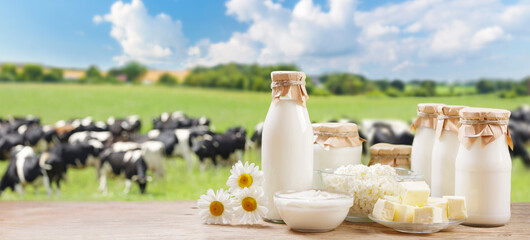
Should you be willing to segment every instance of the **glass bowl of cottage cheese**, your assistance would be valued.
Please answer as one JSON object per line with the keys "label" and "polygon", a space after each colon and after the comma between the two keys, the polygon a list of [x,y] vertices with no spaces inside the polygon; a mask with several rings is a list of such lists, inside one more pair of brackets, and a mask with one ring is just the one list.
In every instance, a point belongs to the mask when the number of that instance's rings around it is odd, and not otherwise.
{"label": "glass bowl of cottage cheese", "polygon": [[372,222],[368,217],[378,199],[386,196],[398,196],[398,190],[399,182],[404,181],[419,181],[423,179],[422,175],[414,174],[411,170],[400,168],[396,168],[386,165],[375,164],[369,167],[361,164],[356,165],[347,165],[334,169],[330,169],[318,170],[320,181],[320,185],[324,189],[345,192],[353,195],[354,202],[346,218],[346,221],[353,222]]}

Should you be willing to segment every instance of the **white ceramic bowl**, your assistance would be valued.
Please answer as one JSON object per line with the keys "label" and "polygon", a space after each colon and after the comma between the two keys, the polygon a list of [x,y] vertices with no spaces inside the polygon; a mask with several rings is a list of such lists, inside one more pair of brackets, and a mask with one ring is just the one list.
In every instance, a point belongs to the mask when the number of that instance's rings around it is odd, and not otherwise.
{"label": "white ceramic bowl", "polygon": [[[274,204],[284,222],[294,231],[307,232],[325,232],[333,230],[343,222],[347,215],[351,206],[353,205],[353,197],[351,194],[332,190],[304,190],[300,191],[279,191],[274,194]],[[325,197],[310,197],[315,194],[320,196],[324,195]]]}

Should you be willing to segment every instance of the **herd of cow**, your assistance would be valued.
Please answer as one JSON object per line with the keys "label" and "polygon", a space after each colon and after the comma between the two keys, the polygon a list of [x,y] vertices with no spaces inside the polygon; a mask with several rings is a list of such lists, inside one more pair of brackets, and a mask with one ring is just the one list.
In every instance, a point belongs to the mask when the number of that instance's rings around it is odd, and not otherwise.
{"label": "herd of cow", "polygon": [[[107,193],[107,176],[125,175],[125,193],[129,192],[133,182],[137,182],[141,193],[145,193],[147,182],[151,181],[148,171],[158,178],[164,178],[164,159],[172,159],[181,158],[186,160],[188,171],[192,171],[193,159],[199,159],[201,171],[210,163],[214,165],[230,165],[243,157],[243,153],[250,148],[260,149],[263,123],[258,124],[248,141],[245,127],[234,127],[221,134],[210,130],[210,121],[207,117],[191,118],[180,112],[162,114],[153,120],[153,129],[144,135],[139,134],[142,124],[139,116],[131,116],[121,119],[109,118],[107,122],[95,121],[90,117],[57,122],[54,126],[40,124],[40,119],[32,117],[0,119],[0,159],[9,160],[9,164],[0,182],[0,195],[7,187],[23,195],[25,185],[44,185],[48,195],[52,196],[52,187],[55,183],[56,194],[60,195],[60,184],[69,168],[84,168],[92,165],[96,170],[100,185],[98,190]],[[363,148],[364,153],[370,145],[382,142],[396,144],[412,144],[414,136],[407,122],[395,120],[364,120],[358,122],[361,137],[367,139]],[[512,112],[509,127],[514,144],[513,155],[520,156],[526,166],[530,168],[530,156],[524,145],[530,142],[530,106],[522,106]],[[341,121],[356,122],[347,119],[330,121]]]}

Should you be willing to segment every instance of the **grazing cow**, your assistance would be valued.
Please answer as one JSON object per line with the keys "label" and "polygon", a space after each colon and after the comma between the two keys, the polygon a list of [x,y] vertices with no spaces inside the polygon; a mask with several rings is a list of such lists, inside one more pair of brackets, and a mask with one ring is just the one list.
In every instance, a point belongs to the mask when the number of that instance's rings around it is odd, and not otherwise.
{"label": "grazing cow", "polygon": [[254,129],[254,133],[252,135],[250,139],[250,144],[252,148],[256,149],[260,149],[262,144],[262,135],[264,122],[261,122],[257,124]]}
{"label": "grazing cow", "polygon": [[10,133],[5,135],[0,138],[0,159],[6,160],[9,158],[9,154],[12,148],[18,145],[23,145],[24,141],[24,140],[23,136],[17,133]]}
{"label": "grazing cow", "polygon": [[89,140],[88,142],[84,142],[75,144],[62,144],[51,149],[50,152],[58,156],[63,161],[65,165],[69,167],[80,168],[84,168],[87,166],[94,166],[98,169],[100,160],[97,158],[103,150],[103,144],[96,140]]}
{"label": "grazing cow", "polygon": [[111,132],[113,136],[120,136],[128,138],[135,136],[140,132],[141,126],[141,122],[140,118],[136,115],[135,115],[122,119],[116,119],[113,117],[109,117],[107,121],[109,131]]}
{"label": "grazing cow", "polygon": [[518,108],[518,109],[511,111],[510,120],[512,121],[514,120],[529,123],[530,125],[530,105],[523,105]]}
{"label": "grazing cow", "polygon": [[525,143],[530,140],[530,130],[526,128],[526,124],[516,121],[509,121],[508,125],[510,133],[513,143],[513,150],[509,152],[511,153],[512,157],[517,156],[521,157],[522,160],[526,167],[530,167],[530,155],[525,147]]}
{"label": "grazing cow", "polygon": [[151,180],[150,176],[146,176],[147,166],[140,150],[136,150],[123,152],[114,152],[110,149],[107,149],[100,155],[101,165],[99,169],[100,183],[98,190],[107,193],[107,175],[119,175],[124,174],[126,179],[124,193],[129,193],[133,181],[137,182],[140,190],[141,194],[145,193],[147,181]]}
{"label": "grazing cow", "polygon": [[46,169],[51,169],[51,166],[47,165],[46,159],[41,161],[41,158],[35,155],[35,153],[31,147],[20,145],[12,149],[10,156],[10,162],[5,173],[0,181],[0,195],[6,188],[10,188],[13,191],[17,191],[22,197],[24,193],[24,186],[28,185],[32,185],[36,188],[39,182],[36,180],[42,176],[42,182],[48,193],[51,197],[51,191],[49,179],[47,175]]}
{"label": "grazing cow", "polygon": [[371,142],[372,145],[379,143],[385,143],[403,145],[412,145],[413,139],[414,139],[414,135],[408,131],[404,131],[396,134],[392,128],[392,126],[386,123],[382,122],[377,122],[373,124],[374,131],[373,136]]}
{"label": "grazing cow", "polygon": [[[410,131],[410,125],[403,121],[399,120],[362,120],[361,126],[366,138],[365,139],[372,145],[381,142],[388,142],[394,144],[400,144],[411,145],[412,143],[411,136],[413,139],[413,135]],[[379,134],[378,139],[374,139],[376,132]]]}
{"label": "grazing cow", "polygon": [[153,119],[153,129],[164,130],[187,129],[197,127],[208,127],[210,124],[210,120],[205,117],[201,117],[196,119],[187,117],[186,115],[179,111],[171,114],[167,113],[162,113],[160,117]]}
{"label": "grazing cow", "polygon": [[82,132],[77,132],[73,134],[69,137],[68,142],[72,144],[83,142],[86,142],[91,139],[96,140],[102,143],[104,143],[108,141],[112,136],[112,134],[108,131],[100,131],[102,132],[94,131],[84,131]]}
{"label": "grazing cow", "polygon": [[130,151],[141,150],[142,156],[148,167],[156,176],[161,178],[164,177],[165,173],[163,165],[163,160],[165,153],[165,147],[163,142],[159,141],[152,140],[148,140],[141,143],[133,142],[117,142],[112,144],[111,148],[113,152],[125,152]]}
{"label": "grazing cow", "polygon": [[217,167],[218,161],[218,157],[225,162],[230,164],[231,163],[242,159],[242,155],[245,149],[246,141],[246,129],[240,127],[228,129],[224,134],[219,134],[209,135],[211,134],[204,135],[200,143],[193,147],[193,150],[198,157],[201,163],[201,170],[204,170],[205,164],[207,159],[211,159],[215,167]]}

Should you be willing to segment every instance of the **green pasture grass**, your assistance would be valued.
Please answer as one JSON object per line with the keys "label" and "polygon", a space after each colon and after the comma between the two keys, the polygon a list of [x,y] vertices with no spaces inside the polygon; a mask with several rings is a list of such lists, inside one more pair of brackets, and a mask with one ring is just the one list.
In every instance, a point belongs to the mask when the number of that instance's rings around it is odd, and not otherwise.
{"label": "green pasture grass", "polygon": [[[147,132],[152,126],[151,119],[166,111],[170,112],[180,110],[193,117],[208,116],[217,131],[223,131],[232,126],[245,126],[251,135],[255,125],[265,118],[271,99],[270,93],[263,93],[177,87],[143,86],[85,85],[47,84],[0,84],[0,117],[32,115],[41,117],[44,124],[51,124],[62,119],[91,116],[96,120],[105,120],[110,116],[120,117],[135,114],[141,117],[143,124],[142,132]],[[61,196],[51,198],[70,201],[92,200],[96,201],[119,200],[132,201],[155,200],[187,200],[196,199],[208,189],[224,187],[229,174],[229,167],[219,167],[217,171],[210,168],[201,173],[196,162],[193,172],[188,174],[184,160],[178,159],[174,161],[166,161],[167,177],[162,180],[155,180],[148,184],[147,194],[141,196],[135,184],[128,195],[123,194],[124,179],[108,179],[109,193],[105,195],[97,192],[98,183],[94,168],[88,168],[83,170],[69,169],[67,181],[63,184]],[[312,121],[324,121],[334,118],[348,117],[359,120],[369,118],[389,118],[409,121],[415,117],[417,104],[423,102],[431,102],[495,108],[513,109],[524,103],[530,103],[530,97],[511,99],[501,99],[493,95],[473,95],[460,97],[441,97],[423,98],[405,97],[401,98],[354,96],[332,96],[326,97],[310,96],[307,105]],[[527,185],[530,179],[530,171],[522,165],[520,159],[515,159],[512,177],[512,201],[530,201],[530,189]],[[31,187],[26,187],[26,195],[22,198],[8,190],[1,195],[0,200],[49,200],[41,187],[36,195]],[[259,153],[245,154],[246,159],[259,164]],[[0,161],[0,173],[4,172],[7,166],[7,161]]]}

